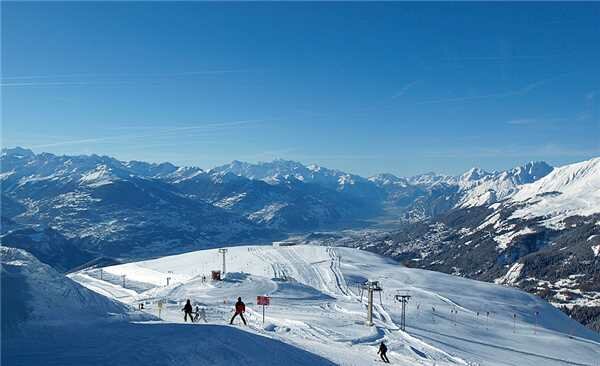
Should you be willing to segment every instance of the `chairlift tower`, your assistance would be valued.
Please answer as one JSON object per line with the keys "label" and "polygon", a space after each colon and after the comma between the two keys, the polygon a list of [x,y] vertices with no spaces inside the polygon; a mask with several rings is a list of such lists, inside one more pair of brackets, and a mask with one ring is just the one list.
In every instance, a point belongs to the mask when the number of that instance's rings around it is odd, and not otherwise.
{"label": "chairlift tower", "polygon": [[228,250],[229,249],[223,248],[222,248],[217,251],[220,253],[222,253],[222,275],[225,276],[226,270],[226,254]]}
{"label": "chairlift tower", "polygon": [[401,319],[400,329],[405,332],[406,320],[406,306],[411,296],[407,294],[398,294],[396,295],[395,296],[395,300],[401,302],[402,306]]}
{"label": "chairlift tower", "polygon": [[[373,322],[372,318],[373,314],[373,292],[377,292],[382,293],[380,292],[384,289],[379,285],[379,281],[366,281],[361,285],[361,290],[366,290],[368,295],[367,321],[367,326],[373,326]],[[362,300],[362,293],[361,298]]]}

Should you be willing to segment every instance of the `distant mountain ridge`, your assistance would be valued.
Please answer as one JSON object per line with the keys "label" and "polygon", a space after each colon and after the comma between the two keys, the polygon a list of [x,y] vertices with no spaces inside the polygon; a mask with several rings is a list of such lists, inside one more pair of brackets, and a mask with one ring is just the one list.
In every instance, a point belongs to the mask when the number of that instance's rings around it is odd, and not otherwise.
{"label": "distant mountain ridge", "polygon": [[350,223],[381,215],[391,215],[410,222],[422,220],[458,207],[474,207],[501,201],[516,193],[518,186],[536,181],[551,172],[553,168],[543,162],[530,162],[523,166],[500,172],[487,172],[476,167],[457,177],[428,173],[411,177],[398,177],[391,174],[381,174],[367,178],[337,170],[280,159],[268,162],[254,164],[237,161],[205,171],[196,167],[178,167],[170,163],[148,163],[137,161],[124,162],[105,156],[58,156],[46,153],[35,154],[30,150],[18,148],[2,149],[2,170],[1,175],[3,192],[11,192],[5,200],[13,200],[21,192],[36,195],[34,187],[46,194],[59,187],[64,191],[53,193],[62,194],[77,187],[99,190],[134,182],[155,185],[166,184],[177,189],[172,193],[185,196],[231,213],[240,214],[246,219],[273,229],[287,231],[307,230],[343,222]]}
{"label": "distant mountain ridge", "polygon": [[297,162],[279,159],[271,162],[253,164],[236,161],[212,169],[208,172],[229,173],[248,178],[261,180],[274,185],[281,180],[291,176],[305,183],[314,183],[364,199],[381,201],[384,207],[393,208],[395,214],[400,214],[409,221],[421,220],[456,207],[473,207],[496,202],[508,197],[516,192],[518,186],[536,181],[551,172],[553,168],[545,162],[531,162],[509,170],[488,172],[478,168],[473,168],[459,176],[440,175],[432,172],[410,177],[400,177],[387,173],[380,174],[365,178],[357,175],[313,165],[305,166]]}
{"label": "distant mountain ridge", "polygon": [[[463,177],[462,182],[477,182],[474,186],[466,184],[457,187],[456,195],[464,200],[456,200],[453,208],[423,220],[407,223],[389,231],[310,235],[304,239],[308,244],[317,241],[331,245],[358,247],[395,258],[408,265],[521,288],[546,299],[593,329],[600,331],[600,157],[556,168],[550,170],[543,164],[528,164],[523,168],[500,173],[472,172]],[[494,195],[481,195],[489,188]]]}
{"label": "distant mountain ridge", "polygon": [[[457,177],[428,173],[411,177],[397,177],[391,174],[381,174],[367,178],[337,170],[285,160],[254,164],[237,161],[205,171],[197,167],[178,167],[170,163],[123,162],[110,157],[94,155],[62,156],[46,153],[35,154],[30,149],[18,148],[2,149],[0,179],[2,186],[2,243],[20,246],[63,270],[84,263],[97,257],[148,256],[240,242],[252,242],[284,237],[289,234],[336,227],[362,227],[385,217],[409,223],[430,219],[454,210],[502,203],[512,197],[523,197],[527,185],[540,181],[556,170],[543,162],[532,162],[506,171],[490,172],[475,168]],[[48,243],[49,238],[60,238],[63,247],[75,247],[83,251],[74,256],[56,255],[61,252]],[[519,207],[528,206],[527,199],[520,199]]]}
{"label": "distant mountain ridge", "polygon": [[[53,247],[42,239],[41,233],[50,229],[59,234],[68,242],[88,253],[87,257],[81,256],[76,260],[61,263],[61,268],[78,265],[101,255],[116,256],[173,252],[222,243],[273,237],[275,232],[209,203],[191,199],[174,187],[168,180],[175,180],[198,173],[196,169],[181,170],[167,164],[125,163],[106,156],[58,156],[46,153],[34,154],[28,150],[18,148],[2,151],[1,160],[2,166],[1,177],[3,207],[5,201],[11,202],[9,217],[2,216],[13,224],[8,227],[3,225],[1,235],[3,245],[23,246],[27,243],[38,243],[24,248],[40,258],[47,259],[52,257],[48,248]],[[29,230],[31,240],[23,240],[23,234]],[[49,263],[56,266],[56,260]]]}
{"label": "distant mountain ridge", "polygon": [[[2,212],[0,238],[1,245],[23,248],[61,272],[95,261],[109,262],[166,255],[210,247],[276,240],[320,230],[354,229],[351,236],[319,234],[309,235],[307,241],[332,245],[356,246],[390,256],[415,266],[523,288],[547,299],[558,306],[566,306],[592,328],[600,323],[590,311],[600,303],[600,158],[554,168],[543,162],[532,162],[504,171],[487,171],[474,167],[458,177],[430,173],[409,177],[381,174],[366,178],[337,170],[285,160],[254,164],[237,161],[205,171],[196,167],[178,167],[169,163],[124,162],[107,156],[60,156],[15,148],[2,150],[0,176]],[[361,230],[387,221],[385,229]]]}

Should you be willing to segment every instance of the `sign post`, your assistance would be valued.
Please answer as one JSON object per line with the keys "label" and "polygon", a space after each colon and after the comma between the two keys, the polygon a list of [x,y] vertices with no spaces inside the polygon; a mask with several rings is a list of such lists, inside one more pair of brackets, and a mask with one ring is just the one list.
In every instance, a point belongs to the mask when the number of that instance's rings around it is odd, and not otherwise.
{"label": "sign post", "polygon": [[265,306],[268,306],[270,303],[270,297],[266,296],[257,296],[257,305],[262,305],[262,321],[264,325],[265,317]]}

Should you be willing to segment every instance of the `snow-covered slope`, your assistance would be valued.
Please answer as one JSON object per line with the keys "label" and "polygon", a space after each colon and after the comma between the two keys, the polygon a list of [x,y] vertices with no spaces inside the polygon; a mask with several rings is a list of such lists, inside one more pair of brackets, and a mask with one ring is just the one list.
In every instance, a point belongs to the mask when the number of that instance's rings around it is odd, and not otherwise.
{"label": "snow-covered slope", "polygon": [[2,289],[2,329],[12,331],[28,323],[43,324],[62,322],[76,322],[96,320],[106,318],[111,314],[125,314],[127,309],[124,305],[93,292],[57,272],[49,266],[40,262],[33,256],[24,250],[6,247],[0,247],[0,254]]}
{"label": "snow-covered slope", "polygon": [[513,217],[527,218],[536,217],[543,217],[548,225],[559,225],[565,218],[578,215],[585,216],[600,212],[600,158],[595,158],[590,160],[557,168],[542,179],[520,187],[518,192],[512,197],[512,201],[526,205],[514,213]]}
{"label": "snow-covered slope", "polygon": [[[600,337],[576,323],[544,301],[515,289],[422,270],[405,268],[390,260],[374,254],[354,249],[304,245],[279,247],[231,247],[227,254],[227,275],[225,281],[213,282],[203,278],[211,270],[221,268],[221,255],[214,249],[103,268],[104,280],[99,280],[99,268],[72,274],[73,278],[86,286],[108,293],[120,294],[120,275],[134,282],[139,290],[128,300],[135,304],[144,301],[147,311],[158,314],[157,300],[167,300],[168,305],[162,309],[161,317],[167,322],[182,323],[181,303],[188,299],[206,309],[209,323],[228,323],[234,300],[240,295],[247,304],[248,332],[264,335],[308,350],[342,365],[375,365],[377,344],[383,340],[389,346],[392,363],[402,365],[549,365],[594,365],[600,346]],[[375,293],[374,314],[374,327],[365,326],[366,295],[361,296],[358,285],[367,279],[378,280],[383,288],[381,299]],[[401,308],[393,297],[401,292],[412,295],[407,310],[407,332],[400,331]],[[262,324],[262,309],[254,303],[257,295],[271,295],[271,305],[266,308],[265,325]],[[166,277],[171,277],[170,285],[166,286]]]}
{"label": "snow-covered slope", "polygon": [[15,366],[52,365],[71,366],[90,365],[99,366],[118,365],[173,366],[185,364],[196,365],[263,365],[269,363],[295,365],[332,365],[329,361],[305,351],[275,340],[223,326],[190,327],[160,322],[151,314],[129,310],[126,305],[89,290],[38,261],[25,251],[13,248],[0,247],[1,273],[1,317],[2,327],[0,364]]}

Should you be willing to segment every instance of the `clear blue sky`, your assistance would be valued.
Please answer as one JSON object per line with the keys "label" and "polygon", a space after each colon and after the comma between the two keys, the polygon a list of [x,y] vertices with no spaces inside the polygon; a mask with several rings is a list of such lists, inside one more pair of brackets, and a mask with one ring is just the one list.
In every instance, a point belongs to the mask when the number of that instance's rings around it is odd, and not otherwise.
{"label": "clear blue sky", "polygon": [[456,174],[476,165],[488,169],[505,169],[530,160],[545,160],[556,165],[600,156],[600,3],[507,3],[343,3],[2,3],[2,144],[61,154],[99,153],[127,160],[164,161],[207,168],[236,159],[254,162],[282,158],[317,164],[366,175],[385,171],[405,176],[428,171]]}

